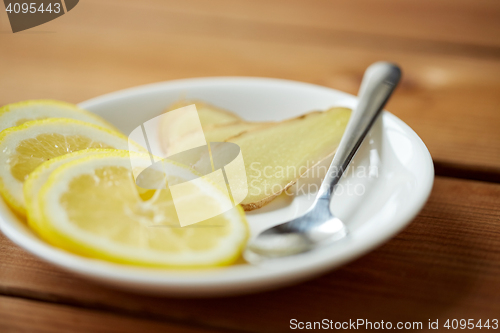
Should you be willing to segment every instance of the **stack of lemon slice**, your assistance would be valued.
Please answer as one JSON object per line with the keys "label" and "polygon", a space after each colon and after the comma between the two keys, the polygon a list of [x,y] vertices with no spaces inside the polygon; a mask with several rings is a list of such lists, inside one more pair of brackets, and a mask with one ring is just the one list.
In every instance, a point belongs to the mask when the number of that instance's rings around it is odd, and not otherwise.
{"label": "stack of lemon slice", "polygon": [[0,192],[7,203],[42,238],[53,245],[81,255],[129,264],[163,267],[205,267],[230,264],[238,258],[247,238],[248,230],[242,209],[238,207],[220,215],[188,227],[180,227],[173,202],[168,188],[149,190],[139,188],[135,183],[131,166],[147,168],[150,162],[149,154],[141,153],[142,147],[136,146],[137,153],[129,152],[128,138],[118,132],[104,120],[71,104],[44,100],[11,104],[0,108],[0,172]]}

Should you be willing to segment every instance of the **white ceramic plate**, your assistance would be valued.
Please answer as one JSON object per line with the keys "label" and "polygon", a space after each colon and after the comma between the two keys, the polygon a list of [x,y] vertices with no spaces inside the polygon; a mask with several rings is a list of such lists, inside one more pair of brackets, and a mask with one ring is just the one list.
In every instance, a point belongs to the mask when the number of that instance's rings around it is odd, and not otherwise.
{"label": "white ceramic plate", "polygon": [[[288,285],[317,275],[359,257],[386,241],[410,223],[425,203],[431,191],[434,175],[431,157],[424,144],[411,128],[389,112],[385,111],[376,123],[354,159],[351,172],[347,172],[341,183],[342,193],[338,193],[332,205],[332,211],[348,225],[350,232],[349,237],[332,246],[291,258],[277,260],[262,266],[240,264],[218,269],[198,271],[179,271],[150,269],[125,266],[81,257],[53,247],[40,240],[0,201],[0,226],[5,235],[22,247],[35,255],[69,271],[118,287],[136,291],[187,296],[204,296],[246,293]],[[247,120],[262,121],[274,121],[294,117],[315,109],[323,110],[333,106],[355,106],[357,100],[353,96],[336,90],[304,83],[283,80],[260,78],[203,78],[173,81],[143,86],[109,94],[81,103],[80,106],[104,117],[126,134],[144,122],[158,115],[167,106],[180,98],[203,100],[235,112]],[[314,197],[309,193],[295,196],[283,196],[261,209],[247,214],[253,235],[264,228],[292,219],[306,210]],[[318,179],[307,179],[303,184],[316,183]]]}

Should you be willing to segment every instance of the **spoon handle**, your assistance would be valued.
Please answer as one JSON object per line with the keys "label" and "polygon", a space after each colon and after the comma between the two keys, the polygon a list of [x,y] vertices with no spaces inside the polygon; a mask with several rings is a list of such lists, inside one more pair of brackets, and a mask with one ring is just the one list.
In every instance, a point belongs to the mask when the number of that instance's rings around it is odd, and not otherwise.
{"label": "spoon handle", "polygon": [[322,184],[318,199],[327,199],[328,203],[333,195],[333,191],[350,163],[371,127],[382,110],[399,81],[401,76],[401,71],[399,67],[393,64],[385,62],[377,62],[368,67],[364,75],[358,95],[358,105],[352,112],[352,114],[338,148],[325,178]]}

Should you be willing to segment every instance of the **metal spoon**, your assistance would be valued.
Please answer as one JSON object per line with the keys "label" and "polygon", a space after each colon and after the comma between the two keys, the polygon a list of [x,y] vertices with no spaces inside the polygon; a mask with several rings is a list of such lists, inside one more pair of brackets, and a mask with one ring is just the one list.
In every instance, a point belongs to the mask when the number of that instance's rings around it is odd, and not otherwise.
{"label": "metal spoon", "polygon": [[245,259],[250,262],[258,262],[267,259],[289,256],[309,251],[317,247],[330,244],[343,238],[347,235],[348,231],[343,222],[332,214],[329,207],[335,188],[367,134],[400,80],[401,74],[400,68],[393,64],[385,62],[378,62],[371,65],[365,72],[358,95],[359,99],[358,106],[354,109],[339,146],[317,196],[312,206],[304,215],[287,222],[277,225],[262,232],[250,241],[244,253]]}

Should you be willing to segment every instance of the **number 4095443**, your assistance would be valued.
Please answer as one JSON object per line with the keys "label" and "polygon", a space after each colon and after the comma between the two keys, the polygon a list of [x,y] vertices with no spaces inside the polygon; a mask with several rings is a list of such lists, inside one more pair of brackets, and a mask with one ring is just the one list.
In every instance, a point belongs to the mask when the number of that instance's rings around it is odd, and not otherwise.
{"label": "number 4095443", "polygon": [[36,12],[42,13],[47,12],[51,13],[53,12],[57,14],[61,12],[61,3],[50,3],[45,6],[42,2],[38,7],[36,3],[9,3],[5,10],[9,13],[38,13]]}
{"label": "number 4095443", "polygon": [[472,329],[476,328],[483,329],[498,329],[498,319],[487,320],[482,322],[481,318],[477,322],[473,319],[459,319],[461,320],[455,319],[451,319],[453,320],[448,319],[443,326],[448,329]]}

